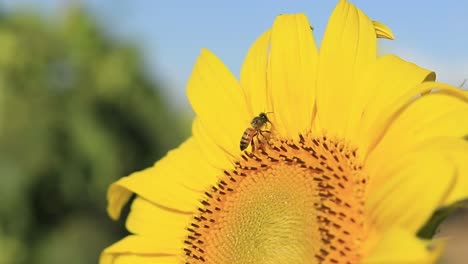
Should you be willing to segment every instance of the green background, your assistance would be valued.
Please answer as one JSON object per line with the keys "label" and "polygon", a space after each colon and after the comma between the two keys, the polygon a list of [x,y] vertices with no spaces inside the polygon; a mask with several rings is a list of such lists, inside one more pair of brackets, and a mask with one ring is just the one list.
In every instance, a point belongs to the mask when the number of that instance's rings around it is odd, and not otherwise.
{"label": "green background", "polygon": [[106,190],[111,182],[134,171],[148,167],[183,140],[189,132],[189,123],[180,120],[181,114],[175,112],[176,106],[171,106],[161,94],[161,85],[154,81],[158,76],[147,76],[142,56],[132,43],[126,43],[109,35],[88,15],[81,8],[70,8],[56,17],[42,17],[37,13],[29,11],[0,12],[0,264],[33,263],[41,264],[68,263],[96,263],[101,250],[125,235],[124,223],[111,221],[106,214]]}
{"label": "green background", "polygon": [[[82,9],[73,7],[51,17],[43,17],[38,12],[15,10],[7,12],[0,11],[0,264],[63,264],[97,263],[99,255],[103,249],[126,235],[124,224],[125,214],[119,222],[113,222],[106,214],[106,191],[109,184],[121,177],[150,166],[170,149],[178,145],[190,132],[190,113],[179,113],[181,107],[170,105],[163,95],[159,76],[149,76],[143,58],[135,43],[129,43],[117,38],[104,30],[95,19]],[[431,238],[438,226],[455,207],[436,212],[427,225],[420,230],[419,237]]]}

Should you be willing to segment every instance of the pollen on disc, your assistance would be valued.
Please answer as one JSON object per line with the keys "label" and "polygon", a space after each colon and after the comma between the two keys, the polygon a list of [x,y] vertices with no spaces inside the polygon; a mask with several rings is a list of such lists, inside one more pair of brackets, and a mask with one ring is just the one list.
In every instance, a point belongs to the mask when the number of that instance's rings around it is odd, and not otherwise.
{"label": "pollen on disc", "polygon": [[254,152],[243,154],[233,171],[225,171],[218,183],[205,192],[205,197],[192,222],[188,228],[188,234],[185,240],[184,255],[186,263],[252,263],[256,264],[269,263],[342,263],[351,264],[358,263],[362,256],[360,243],[368,235],[364,223],[364,201],[367,179],[363,174],[355,149],[348,147],[341,141],[331,140],[326,137],[301,137],[299,142],[275,140],[270,141],[267,148],[260,148]]}
{"label": "pollen on disc", "polygon": [[313,228],[315,220],[314,198],[311,194],[312,182],[303,169],[282,165],[277,165],[249,177],[244,180],[232,194],[227,197],[224,206],[224,210],[217,215],[216,222],[210,227],[216,230],[207,235],[206,239],[207,258],[214,260],[223,260],[223,263],[306,263],[305,260],[314,260],[313,254],[314,238],[318,238],[318,231]]}

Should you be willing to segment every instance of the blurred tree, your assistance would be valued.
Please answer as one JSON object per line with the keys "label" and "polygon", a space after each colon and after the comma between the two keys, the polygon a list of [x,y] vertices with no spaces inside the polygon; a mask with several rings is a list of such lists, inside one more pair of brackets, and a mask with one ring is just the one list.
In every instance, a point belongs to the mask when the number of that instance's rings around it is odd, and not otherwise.
{"label": "blurred tree", "polygon": [[174,120],[171,110],[159,92],[159,88],[145,73],[141,56],[135,48],[109,36],[81,8],[70,8],[61,18],[45,19],[37,14],[20,12],[0,13],[0,235],[0,264],[40,263],[96,263],[101,250],[115,240],[122,228],[116,224],[112,225],[105,213],[106,200],[105,193],[109,184],[119,177],[149,166],[169,149],[181,141],[184,136],[180,124]]}

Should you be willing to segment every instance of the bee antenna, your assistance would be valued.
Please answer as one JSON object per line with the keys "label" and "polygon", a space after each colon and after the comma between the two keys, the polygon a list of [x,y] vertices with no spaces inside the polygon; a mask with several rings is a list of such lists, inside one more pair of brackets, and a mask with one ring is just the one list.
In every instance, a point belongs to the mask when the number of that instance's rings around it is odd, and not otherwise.
{"label": "bee antenna", "polygon": [[[272,122],[267,118],[267,122],[271,124],[273,126]],[[274,112],[264,112],[265,116],[266,115]]]}

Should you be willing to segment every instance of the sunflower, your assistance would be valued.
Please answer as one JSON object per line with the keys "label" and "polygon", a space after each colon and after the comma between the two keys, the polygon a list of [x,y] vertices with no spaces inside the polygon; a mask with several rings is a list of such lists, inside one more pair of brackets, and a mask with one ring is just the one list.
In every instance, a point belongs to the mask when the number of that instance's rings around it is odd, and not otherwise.
{"label": "sunflower", "polygon": [[[123,178],[112,184],[108,191],[108,213],[114,219],[118,219],[122,208],[136,193],[125,225],[132,234],[104,250],[100,259],[101,264],[122,263],[433,263],[441,253],[442,243],[421,240],[416,234],[437,208],[451,204],[468,196],[468,142],[462,139],[468,132],[468,96],[466,92],[446,84],[436,82],[434,73],[392,55],[377,56],[377,38],[393,38],[391,31],[384,24],[370,20],[361,10],[344,0],[340,0],[332,14],[319,51],[314,40],[310,25],[304,14],[278,15],[272,27],[258,38],[247,53],[238,82],[216,55],[202,49],[187,87],[187,94],[196,115],[193,125],[193,135],[152,167]],[[244,152],[239,149],[240,141],[249,146]]]}

